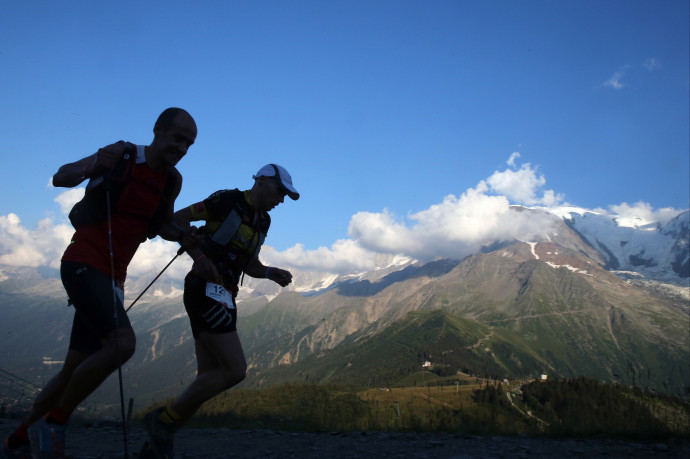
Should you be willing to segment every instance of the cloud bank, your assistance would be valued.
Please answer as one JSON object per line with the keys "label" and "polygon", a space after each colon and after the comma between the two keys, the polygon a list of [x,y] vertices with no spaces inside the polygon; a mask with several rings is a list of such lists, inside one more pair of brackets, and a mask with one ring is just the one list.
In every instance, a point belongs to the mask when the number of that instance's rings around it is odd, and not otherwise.
{"label": "cloud bank", "polygon": [[623,82],[624,78],[628,77],[630,72],[633,72],[641,67],[645,68],[647,71],[652,72],[659,70],[662,66],[660,60],[652,57],[644,60],[639,66],[631,65],[625,65],[616,70],[612,76],[602,83],[602,86],[616,90],[621,90],[629,86],[629,84]]}
{"label": "cloud bank", "polygon": [[13,213],[0,217],[0,264],[4,265],[30,267],[39,267],[44,266],[52,268],[59,268],[61,255],[69,241],[73,232],[68,223],[56,224],[50,219],[42,219],[35,230],[29,230],[23,226],[19,216]]}
{"label": "cloud bank", "polygon": [[[331,246],[310,250],[300,243],[284,251],[278,251],[267,245],[261,251],[262,262],[299,271],[338,274],[358,273],[376,268],[383,255],[403,256],[422,261],[429,261],[438,258],[462,258],[478,251],[484,244],[515,239],[533,240],[546,232],[553,221],[545,211],[543,218],[517,211],[513,204],[541,208],[557,215],[565,215],[574,208],[566,203],[562,194],[546,188],[546,177],[529,163],[517,165],[520,154],[515,151],[506,162],[506,169],[495,172],[458,196],[451,194],[424,210],[399,217],[386,209],[376,212],[359,212],[350,217],[348,238],[335,241]],[[60,222],[45,218],[32,230],[27,229],[15,213],[0,217],[0,265],[59,268],[60,257],[74,232],[66,217],[73,204],[83,197],[83,187],[65,191],[55,198],[63,213]],[[156,275],[175,255],[179,245],[156,238],[141,245],[127,272],[130,278]],[[623,203],[594,211],[615,216],[620,226],[641,226],[655,222],[667,222],[682,211],[671,208],[654,209],[647,203],[641,201],[633,204]],[[192,265],[189,257],[182,256],[167,269],[165,276],[175,280],[182,280]]]}

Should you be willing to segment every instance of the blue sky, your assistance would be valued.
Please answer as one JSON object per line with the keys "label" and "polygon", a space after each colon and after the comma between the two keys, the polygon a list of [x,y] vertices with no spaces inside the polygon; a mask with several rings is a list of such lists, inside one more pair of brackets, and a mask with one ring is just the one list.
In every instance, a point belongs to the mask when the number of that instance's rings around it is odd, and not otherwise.
{"label": "blue sky", "polygon": [[[412,238],[450,208],[466,216],[488,211],[482,200],[551,207],[569,205],[606,212],[641,212],[647,220],[667,218],[689,206],[690,147],[689,4],[686,0],[524,1],[125,1],[113,2],[61,1],[5,2],[0,11],[0,153],[3,166],[0,184],[0,263],[55,266],[70,234],[63,211],[76,196],[48,185],[56,169],[120,138],[145,145],[151,141],[154,118],[167,106],[182,106],[195,117],[200,132],[196,143],[179,165],[185,181],[177,208],[201,200],[217,189],[251,187],[251,175],[265,163],[276,162],[288,168],[302,197],[298,202],[288,201],[273,212],[273,224],[267,241],[288,265],[329,270],[317,260],[356,260],[364,251],[393,252],[386,235]],[[468,235],[448,237],[465,245]],[[333,261],[343,271],[357,266]],[[314,261],[300,266],[298,259]]]}

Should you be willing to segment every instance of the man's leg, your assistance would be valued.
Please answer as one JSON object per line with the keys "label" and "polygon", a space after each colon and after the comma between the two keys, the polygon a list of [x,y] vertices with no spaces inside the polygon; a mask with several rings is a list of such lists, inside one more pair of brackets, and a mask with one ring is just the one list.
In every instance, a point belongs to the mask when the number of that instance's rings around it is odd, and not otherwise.
{"label": "man's leg", "polygon": [[61,371],[48,382],[37,396],[33,404],[31,413],[22,421],[30,426],[47,413],[57,405],[75,370],[90,355],[79,351],[69,350],[66,357]]}
{"label": "man's leg", "polygon": [[246,360],[236,330],[228,333],[215,334],[202,331],[195,343],[198,369],[196,378],[178,398],[170,405],[164,408],[160,408],[148,413],[144,418],[144,423],[149,435],[149,444],[159,457],[172,457],[174,453],[174,433],[192,417],[202,403],[243,380],[246,374]]}
{"label": "man's leg", "polygon": [[204,402],[239,383],[246,377],[247,364],[237,331],[233,331],[228,333],[220,334],[201,332],[198,339],[195,343],[198,367],[197,377],[177,399],[171,404],[171,409],[180,416],[181,420],[177,424],[178,428],[186,422],[199,408]]}
{"label": "man's leg", "polygon": [[81,402],[87,398],[105,379],[121,365],[125,363],[135,353],[136,339],[134,332],[131,328],[121,328],[121,329],[108,333],[102,341],[103,347],[83,360],[74,370],[58,401],[57,406],[69,413],[73,412]]}
{"label": "man's leg", "polygon": [[[94,268],[87,264],[62,261],[61,267],[61,277],[66,291],[76,310],[70,340],[70,350],[78,350],[88,355],[74,369],[54,409],[49,415],[58,423],[65,423],[76,407],[89,395],[121,364],[125,363],[134,353],[136,342],[135,336],[123,306],[123,292],[117,287],[114,293],[111,276]],[[117,315],[117,323],[113,317]]]}
{"label": "man's leg", "polygon": [[59,373],[52,378],[43,388],[35,398],[31,411],[28,416],[24,418],[16,430],[6,441],[6,446],[10,448],[16,448],[20,446],[28,444],[28,428],[56,406],[62,395],[75,369],[82,361],[88,357],[88,354],[79,351],[69,350],[62,368]]}
{"label": "man's leg", "polygon": [[[89,395],[117,368],[118,364],[124,363],[134,353],[135,339],[134,334],[130,327],[108,333],[105,338],[101,340],[101,348],[84,359],[75,368],[63,389],[58,401],[43,418],[38,421],[29,431],[33,449],[43,455],[47,454],[51,457],[63,457],[65,446],[65,426],[77,406]],[[50,399],[50,403],[54,405],[57,395],[53,394],[45,400]]]}
{"label": "man's leg", "polygon": [[132,328],[125,328],[107,334],[102,341],[102,349],[92,354],[70,349],[60,372],[50,380],[36,397],[30,413],[22,422],[15,432],[6,441],[7,445],[13,448],[27,443],[28,439],[27,429],[46,414],[47,421],[63,425],[67,422],[71,414],[82,401],[89,395],[118,367],[118,362],[124,363],[134,354],[136,339]]}

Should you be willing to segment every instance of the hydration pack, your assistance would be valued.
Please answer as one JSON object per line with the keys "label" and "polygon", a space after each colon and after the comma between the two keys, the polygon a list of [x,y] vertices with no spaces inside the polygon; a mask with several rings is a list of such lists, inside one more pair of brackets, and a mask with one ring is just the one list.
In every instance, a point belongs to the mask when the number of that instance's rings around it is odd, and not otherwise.
{"label": "hydration pack", "polygon": [[[258,226],[250,225],[249,212],[241,191],[236,189],[231,191],[235,198],[235,203],[219,227],[211,233],[207,231],[201,246],[202,252],[212,260],[221,273],[223,280],[223,285],[235,295],[237,292],[237,285],[240,281],[240,276],[246,264],[257,258],[267,235],[268,227],[266,221],[262,219]],[[249,225],[257,233],[256,247],[250,256],[238,256],[231,247],[231,243],[238,235],[241,224]]]}
{"label": "hydration pack", "polygon": [[[135,145],[129,142],[119,141],[126,145],[121,158],[114,168],[101,176],[90,179],[83,199],[75,204],[69,214],[70,221],[75,230],[84,225],[91,225],[101,223],[107,219],[107,198],[110,202],[111,214],[116,211],[126,213],[126,211],[118,209],[118,203],[131,179],[132,171],[136,163],[137,155],[144,155],[144,147]],[[170,198],[176,185],[176,179],[170,166],[167,175],[158,206],[150,223],[146,237],[154,238],[167,219]]]}

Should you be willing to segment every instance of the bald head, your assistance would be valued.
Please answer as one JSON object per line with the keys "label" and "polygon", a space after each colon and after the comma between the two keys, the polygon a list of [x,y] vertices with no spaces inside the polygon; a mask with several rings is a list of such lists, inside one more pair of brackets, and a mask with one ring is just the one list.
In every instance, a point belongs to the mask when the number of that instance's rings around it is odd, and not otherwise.
{"label": "bald head", "polygon": [[171,107],[164,110],[159,116],[153,128],[154,134],[160,131],[169,129],[172,125],[174,120],[181,114],[190,119],[194,122],[194,121],[190,114],[186,110],[179,108],[175,107]]}

